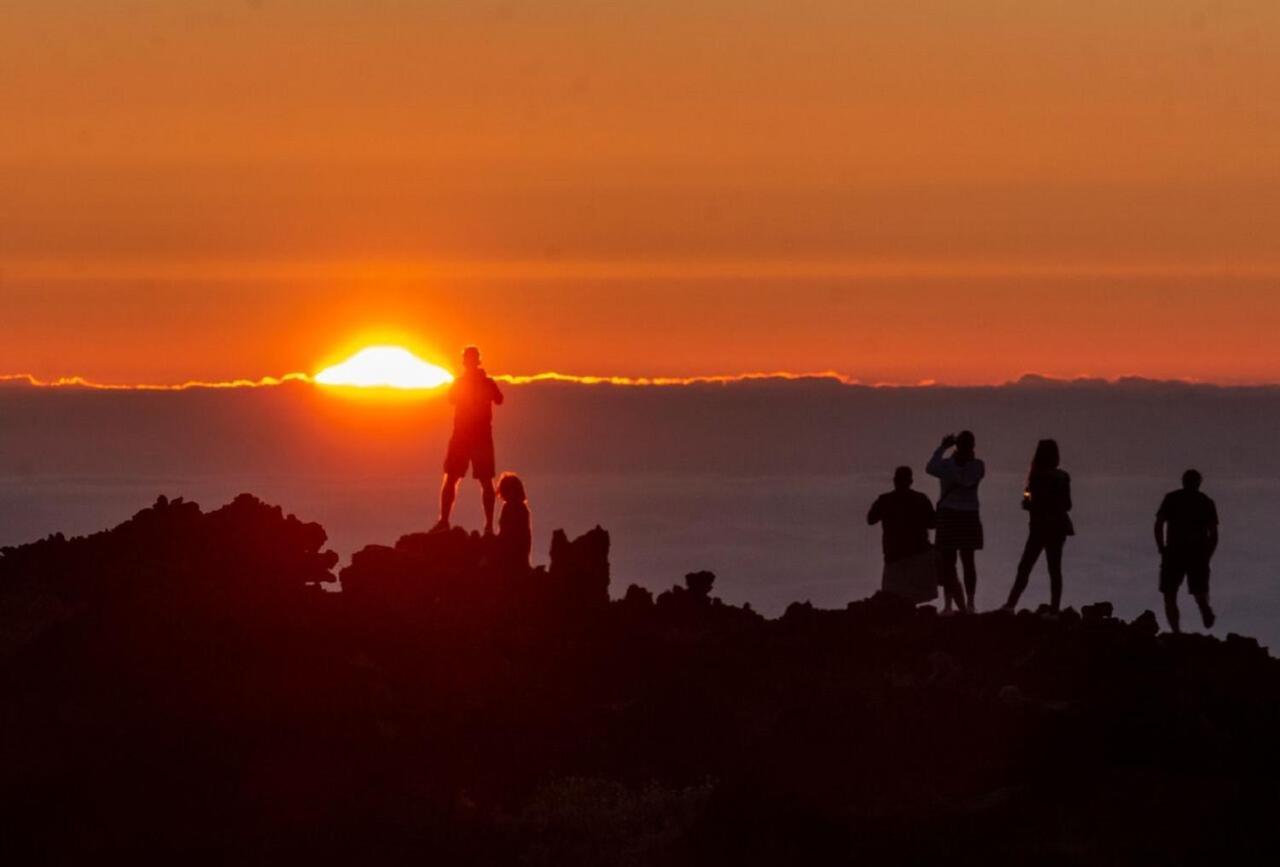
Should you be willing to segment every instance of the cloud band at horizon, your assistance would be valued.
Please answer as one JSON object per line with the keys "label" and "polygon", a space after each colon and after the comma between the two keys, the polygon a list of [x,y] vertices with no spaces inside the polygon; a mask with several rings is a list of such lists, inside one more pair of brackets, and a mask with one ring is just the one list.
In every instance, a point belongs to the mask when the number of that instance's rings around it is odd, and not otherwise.
{"label": "cloud band at horizon", "polygon": [[[306,373],[289,373],[278,377],[268,376],[257,379],[240,379],[225,381],[192,381],[170,384],[143,383],[139,384],[99,383],[80,376],[70,376],[47,380],[28,374],[0,374],[0,385],[14,384],[40,388],[79,388],[89,390],[122,391],[178,391],[200,389],[259,388],[282,386],[289,383],[305,383],[335,389],[393,389],[399,391],[434,391],[451,381],[452,377],[430,384],[391,385],[377,382],[362,383],[342,380],[341,376],[325,377],[323,372],[314,376]],[[798,373],[777,371],[683,377],[637,377],[565,374],[557,372],[546,372],[534,374],[497,374],[493,379],[511,385],[524,385],[549,382],[634,387],[674,386],[776,380],[783,381],[825,379],[852,385],[871,385],[832,371]],[[936,384],[930,381],[903,385],[926,386]]]}
{"label": "cloud band at horizon", "polygon": [[[632,388],[681,387],[701,385],[726,385],[757,382],[797,382],[823,380],[844,386],[879,389],[946,388],[971,389],[1003,388],[1015,386],[1122,385],[1128,382],[1192,387],[1262,389],[1276,388],[1280,383],[1231,384],[1189,379],[1155,379],[1137,376],[1111,378],[1088,376],[1061,378],[1027,374],[1015,380],[982,384],[941,382],[934,380],[900,383],[863,381],[835,371],[795,372],[773,371],[682,377],[637,377],[564,374],[556,372],[532,374],[497,374],[492,378],[504,384],[518,386],[554,383]],[[294,383],[320,386],[326,391],[410,394],[435,394],[453,378],[433,385],[399,386],[376,383],[362,385],[346,382],[325,382],[317,375],[299,373],[224,381],[192,381],[170,384],[143,383],[139,384],[102,383],[75,375],[47,380],[25,374],[0,374],[0,387],[13,386],[47,389],[75,389],[122,392],[136,391],[171,392],[206,389],[213,390],[274,388]]]}

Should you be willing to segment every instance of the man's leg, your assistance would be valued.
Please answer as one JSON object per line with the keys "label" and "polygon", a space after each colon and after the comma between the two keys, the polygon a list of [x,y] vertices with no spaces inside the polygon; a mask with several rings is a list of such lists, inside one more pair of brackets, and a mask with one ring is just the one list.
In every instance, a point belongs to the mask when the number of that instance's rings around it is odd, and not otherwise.
{"label": "man's leg", "polygon": [[452,510],[456,497],[457,488],[460,477],[451,473],[446,473],[441,489],[440,500],[440,515],[437,527],[446,529],[449,525]]}
{"label": "man's leg", "polygon": [[1216,621],[1216,616],[1210,605],[1209,596],[1210,563],[1207,557],[1198,557],[1190,569],[1188,577],[1188,588],[1198,606],[1205,629],[1211,629]]}
{"label": "man's leg", "polygon": [[1194,593],[1193,596],[1199,608],[1204,625],[1206,629],[1211,629],[1216,621],[1216,616],[1210,605],[1208,591],[1201,593]]}
{"label": "man's leg", "polygon": [[1175,634],[1180,634],[1180,615],[1177,600],[1177,590],[1173,590],[1164,592],[1166,618],[1171,632]]}
{"label": "man's leg", "polygon": [[485,519],[485,524],[484,531],[486,535],[492,534],[493,530],[495,503],[496,499],[493,478],[482,478],[479,480],[482,491],[482,496]]}
{"label": "man's leg", "polygon": [[484,534],[489,535],[493,532],[495,500],[494,478],[497,474],[493,440],[491,433],[476,440],[473,447],[472,458],[473,475],[480,484],[482,491],[482,499],[485,518]]}
{"label": "man's leg", "polygon": [[974,549],[964,549],[959,552],[964,571],[964,582],[967,601],[966,610],[970,613],[976,612],[976,588],[977,576]]}
{"label": "man's leg", "polygon": [[1161,562],[1159,588],[1165,599],[1165,613],[1170,632],[1180,634],[1180,614],[1178,606],[1177,597],[1188,572],[1185,560],[1182,556],[1170,550],[1165,550]]}

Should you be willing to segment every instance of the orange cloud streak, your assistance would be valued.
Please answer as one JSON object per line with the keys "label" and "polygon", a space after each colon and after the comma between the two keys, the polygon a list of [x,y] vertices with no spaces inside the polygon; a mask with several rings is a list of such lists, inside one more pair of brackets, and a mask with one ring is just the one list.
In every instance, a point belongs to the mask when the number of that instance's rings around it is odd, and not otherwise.
{"label": "orange cloud streak", "polygon": [[648,386],[670,386],[727,383],[762,380],[786,380],[831,379],[846,384],[858,384],[857,380],[835,371],[804,373],[777,371],[718,375],[705,375],[685,377],[660,376],[656,377],[634,377],[577,375],[548,372],[530,375],[500,375],[493,377],[500,381],[518,385],[540,382],[566,382],[591,385],[602,384],[633,387]]}
{"label": "orange cloud streak", "polygon": [[[588,385],[609,385],[625,387],[682,386],[701,384],[724,384],[768,380],[782,380],[789,381],[819,379],[832,380],[851,385],[864,384],[844,374],[831,370],[802,373],[782,371],[679,377],[666,376],[644,377],[581,375],[547,372],[529,375],[496,375],[495,379],[512,385],[523,385],[544,382],[558,382]],[[324,385],[305,373],[291,373],[278,377],[269,376],[258,379],[237,379],[225,381],[191,381],[173,384],[143,383],[139,384],[101,383],[77,375],[47,380],[28,374],[0,374],[0,384],[17,383],[40,388],[75,388],[106,391],[183,391],[197,389],[219,389],[275,387],[291,382]],[[323,386],[335,389],[348,389],[344,386]],[[929,385],[934,383],[925,381],[919,385]],[[436,391],[432,388],[417,390]]]}
{"label": "orange cloud streak", "polygon": [[[826,380],[849,386],[876,388],[948,387],[948,383],[927,379],[911,382],[869,382],[832,370],[808,372],[775,371],[712,375],[638,377],[566,374],[557,372],[493,375],[495,380],[517,386],[548,382],[587,385],[606,385],[629,388],[666,387],[770,381]],[[201,389],[253,389],[277,387],[293,382],[315,385],[327,391],[352,395],[395,392],[403,396],[421,392],[436,393],[441,387],[395,388],[323,384],[309,374],[297,372],[277,377],[268,376],[257,379],[238,379],[223,381],[190,381],[173,384],[140,383],[136,384],[95,382],[78,375],[45,380],[30,374],[0,374],[0,386],[12,383],[47,389],[81,389],[103,391],[137,391],[176,392]],[[1103,377],[1084,374],[1074,377],[1048,377],[1028,373],[1031,378],[1052,383],[1088,382],[1116,384],[1135,377]],[[1213,385],[1210,381],[1194,378],[1171,378],[1156,381],[1197,385]],[[1001,384],[1010,386],[1020,380],[1011,380]],[[984,387],[960,384],[954,387]]]}
{"label": "orange cloud streak", "polygon": [[279,386],[287,382],[312,382],[312,377],[303,373],[290,373],[280,377],[263,377],[257,380],[243,379],[224,381],[191,381],[175,384],[120,384],[95,382],[79,376],[61,377],[51,380],[43,380],[31,374],[10,374],[0,375],[0,384],[19,383],[41,388],[77,388],[106,391],[182,391],[196,389],[258,388]]}

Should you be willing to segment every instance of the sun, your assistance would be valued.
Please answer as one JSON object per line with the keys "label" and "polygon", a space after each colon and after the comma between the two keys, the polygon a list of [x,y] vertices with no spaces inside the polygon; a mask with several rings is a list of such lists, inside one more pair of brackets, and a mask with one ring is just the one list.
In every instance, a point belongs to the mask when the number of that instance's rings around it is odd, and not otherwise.
{"label": "sun", "polygon": [[420,359],[407,349],[395,346],[372,346],[361,350],[345,361],[327,368],[316,374],[313,381],[328,386],[372,387],[404,389],[433,389],[451,382],[454,377],[445,369]]}

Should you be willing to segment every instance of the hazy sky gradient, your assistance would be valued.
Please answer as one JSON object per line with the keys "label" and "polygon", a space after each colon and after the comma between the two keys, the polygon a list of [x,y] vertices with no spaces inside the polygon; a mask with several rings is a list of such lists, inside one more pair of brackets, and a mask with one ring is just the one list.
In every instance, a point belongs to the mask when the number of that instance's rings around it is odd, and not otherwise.
{"label": "hazy sky gradient", "polygon": [[0,10],[0,291],[6,324],[0,371],[121,381],[174,381],[310,371],[372,337],[398,338],[443,361],[463,342],[483,342],[497,371],[644,375],[835,369],[871,381],[999,381],[1025,373],[1168,376],[1280,382],[1280,4],[1264,0],[854,2],[829,0],[455,2],[372,0],[115,0],[12,0]]}

